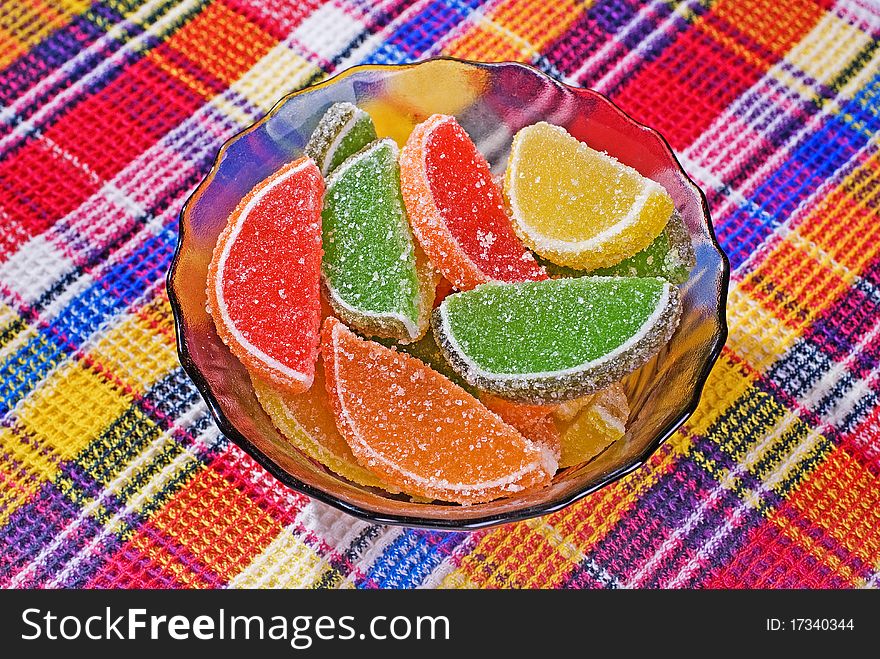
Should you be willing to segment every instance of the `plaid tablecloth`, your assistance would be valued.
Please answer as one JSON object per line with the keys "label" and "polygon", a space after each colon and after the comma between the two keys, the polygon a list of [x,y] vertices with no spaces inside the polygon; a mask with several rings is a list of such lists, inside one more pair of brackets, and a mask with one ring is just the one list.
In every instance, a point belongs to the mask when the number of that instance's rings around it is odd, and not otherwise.
{"label": "plaid tablecloth", "polygon": [[[880,155],[880,8],[867,0],[663,0],[643,4],[630,0],[333,0],[211,0],[6,0],[0,7],[0,585],[8,587],[793,587],[876,587],[880,568],[880,336]],[[282,487],[220,433],[178,363],[164,278],[175,244],[178,212],[224,140],[265,112],[281,95],[359,62],[401,63],[439,54],[482,60],[524,60],[569,83],[596,88],[668,138],[688,172],[706,190],[720,241],[732,260],[729,342],[709,381],[698,413],[643,469],[558,514],[476,533],[442,533],[369,525]]]}

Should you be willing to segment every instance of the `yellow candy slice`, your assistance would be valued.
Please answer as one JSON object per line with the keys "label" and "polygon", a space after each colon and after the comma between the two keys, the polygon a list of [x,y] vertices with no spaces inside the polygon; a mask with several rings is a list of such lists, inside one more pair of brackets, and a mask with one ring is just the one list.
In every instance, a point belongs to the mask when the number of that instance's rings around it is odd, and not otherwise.
{"label": "yellow candy slice", "polygon": [[598,392],[563,402],[557,405],[552,415],[559,421],[571,421],[577,416],[579,412],[590,404],[596,396]]}
{"label": "yellow candy slice", "polygon": [[541,122],[521,129],[515,136],[504,180],[504,190],[516,230],[523,242],[540,255],[557,264],[585,270],[611,266],[647,247],[663,230],[674,210],[672,199],[662,186],[606,154],[592,149],[559,126]]}
{"label": "yellow candy slice", "polygon": [[251,374],[251,378],[258,400],[277,428],[293,446],[346,479],[362,485],[382,488],[393,493],[400,490],[383,482],[372,472],[360,465],[356,460],[344,438],[340,435],[328,400],[323,365],[320,359],[316,366],[314,383],[306,392],[295,395],[288,394],[267,381]]}
{"label": "yellow candy slice", "polygon": [[559,468],[580,464],[593,458],[624,435],[629,414],[628,402],[621,384],[616,383],[593,395],[591,400],[572,418],[566,420],[569,410],[554,412],[554,421],[560,433],[561,455],[559,462]]}

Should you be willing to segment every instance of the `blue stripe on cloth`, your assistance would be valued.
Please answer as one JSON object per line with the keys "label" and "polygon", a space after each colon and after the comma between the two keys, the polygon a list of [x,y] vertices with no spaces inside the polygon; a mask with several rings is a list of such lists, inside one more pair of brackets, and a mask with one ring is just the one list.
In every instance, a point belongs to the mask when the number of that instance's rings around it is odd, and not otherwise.
{"label": "blue stripe on cloth", "polygon": [[585,17],[593,21],[606,32],[610,34],[616,33],[624,26],[630,23],[637,14],[639,6],[634,0],[598,0],[587,10]]}
{"label": "blue stripe on cloth", "polygon": [[479,4],[478,2],[457,2],[446,0],[434,0],[429,3],[415,16],[397,28],[393,34],[389,37],[388,42],[397,46],[399,50],[416,59],[433,46],[454,27],[468,16]]}
{"label": "blue stripe on cloth", "polygon": [[473,11],[482,4],[479,0],[432,0],[418,12],[396,28],[385,42],[364,59],[364,63],[395,64],[410,62],[420,57]]}
{"label": "blue stripe on cloth", "polygon": [[46,327],[40,328],[38,335],[29,340],[0,365],[0,415],[6,413],[33,390],[63,358],[71,354],[104,323],[142,296],[147,288],[162,278],[170,264],[176,240],[176,219],[155,234],[151,234],[135,249],[114,265],[97,281],[73,298]]}
{"label": "blue stripe on cloth", "polygon": [[452,532],[448,533],[417,530],[408,530],[386,547],[380,558],[375,561],[363,580],[357,584],[358,588],[414,588],[421,584],[439,563],[451,553],[467,537],[466,533]]}
{"label": "blue stripe on cloth", "polygon": [[166,226],[157,233],[149,237],[134,251],[123,260],[115,264],[100,280],[102,287],[127,306],[143,294],[146,288],[162,278],[170,265],[176,241],[176,218],[173,224]]}
{"label": "blue stripe on cloth", "polygon": [[785,354],[773,364],[767,374],[767,378],[792,397],[797,398],[808,392],[833,365],[833,360],[810,338],[800,337]]}
{"label": "blue stripe on cloth", "polygon": [[0,415],[4,415],[33,390],[36,385],[68,354],[60,345],[41,332],[29,339],[0,365]]}
{"label": "blue stripe on cloth", "polygon": [[43,332],[53,337],[57,337],[71,352],[79,346],[108,319],[124,307],[120,300],[108,295],[100,282],[96,282],[84,291],[74,297],[62,310]]}
{"label": "blue stripe on cloth", "polygon": [[755,249],[777,228],[782,224],[803,201],[845,164],[880,130],[880,106],[877,101],[880,94],[880,75],[877,75],[818,130],[803,139],[780,167],[756,189],[748,204],[739,208],[725,221],[725,225],[739,227],[721,238],[722,245],[730,257],[732,269],[738,268]]}
{"label": "blue stripe on cloth", "polygon": [[395,46],[389,43],[384,43],[374,51],[363,59],[361,63],[368,64],[399,64],[409,62],[409,57],[403,52]]}

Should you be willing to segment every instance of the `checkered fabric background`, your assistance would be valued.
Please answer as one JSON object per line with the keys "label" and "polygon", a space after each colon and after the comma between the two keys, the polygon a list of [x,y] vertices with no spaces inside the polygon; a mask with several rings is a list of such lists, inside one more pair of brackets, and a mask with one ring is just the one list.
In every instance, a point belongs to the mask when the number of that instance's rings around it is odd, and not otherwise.
{"label": "checkered fabric background", "polygon": [[[880,336],[880,154],[880,8],[867,0],[592,0],[336,0],[324,3],[311,0],[4,0],[0,5],[0,586],[11,587],[840,587],[876,587],[880,570]],[[443,533],[368,525],[284,488],[220,434],[178,363],[164,278],[175,244],[178,212],[224,140],[263,114],[280,96],[359,62],[399,63],[442,54],[478,60],[523,60],[571,84],[594,87],[667,137],[687,170],[707,193],[719,239],[731,258],[730,338],[694,417],[643,469],[557,514],[476,533]]]}

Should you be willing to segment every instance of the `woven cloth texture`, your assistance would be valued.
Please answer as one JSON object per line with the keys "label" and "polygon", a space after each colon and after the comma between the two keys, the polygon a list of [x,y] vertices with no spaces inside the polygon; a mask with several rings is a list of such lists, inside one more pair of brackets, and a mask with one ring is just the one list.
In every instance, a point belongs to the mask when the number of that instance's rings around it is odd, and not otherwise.
{"label": "woven cloth texture", "polygon": [[[877,586],[880,570],[880,335],[880,154],[880,8],[866,0],[669,0],[641,3],[631,0],[333,0],[110,0],[5,0],[0,6],[0,587],[480,587],[787,587],[840,588]],[[178,362],[164,277],[174,250],[180,206],[206,173],[221,143],[266,112],[281,95],[360,62],[401,63],[441,54],[479,60],[521,60],[571,84],[595,88],[668,138],[685,168],[707,194],[717,234],[733,265],[729,307],[730,337],[694,416],[642,469],[566,509],[542,518],[473,533],[438,532],[369,525],[283,487],[220,433]]]}

